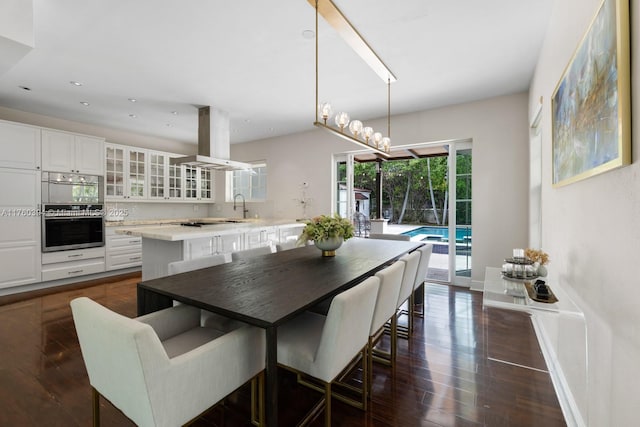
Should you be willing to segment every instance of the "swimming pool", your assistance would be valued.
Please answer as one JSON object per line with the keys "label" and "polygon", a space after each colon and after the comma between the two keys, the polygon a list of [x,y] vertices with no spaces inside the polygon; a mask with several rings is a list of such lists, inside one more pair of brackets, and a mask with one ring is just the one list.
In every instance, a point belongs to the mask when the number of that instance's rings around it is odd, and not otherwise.
{"label": "swimming pool", "polygon": [[[423,226],[419,228],[402,233],[402,234],[411,236],[412,237],[419,235],[439,236],[441,240],[442,239],[448,239],[448,227]],[[471,227],[458,227],[456,230],[456,241],[462,241],[469,240],[471,236]]]}

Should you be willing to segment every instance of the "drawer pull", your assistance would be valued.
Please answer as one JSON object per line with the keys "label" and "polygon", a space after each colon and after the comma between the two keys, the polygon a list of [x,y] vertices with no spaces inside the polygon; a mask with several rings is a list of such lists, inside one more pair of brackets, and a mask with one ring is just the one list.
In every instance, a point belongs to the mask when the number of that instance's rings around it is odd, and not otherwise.
{"label": "drawer pull", "polygon": [[140,241],[136,239],[137,240],[130,240],[129,243],[139,243]]}
{"label": "drawer pull", "polygon": [[142,258],[139,256],[135,256],[137,257],[132,257],[128,259],[131,261],[139,260]]}
{"label": "drawer pull", "polygon": [[82,253],[78,254],[69,255],[66,257],[71,258],[81,257],[84,255]]}
{"label": "drawer pull", "polygon": [[74,274],[78,274],[83,272],[83,271],[81,268],[80,270],[70,271],[68,273],[69,275]]}

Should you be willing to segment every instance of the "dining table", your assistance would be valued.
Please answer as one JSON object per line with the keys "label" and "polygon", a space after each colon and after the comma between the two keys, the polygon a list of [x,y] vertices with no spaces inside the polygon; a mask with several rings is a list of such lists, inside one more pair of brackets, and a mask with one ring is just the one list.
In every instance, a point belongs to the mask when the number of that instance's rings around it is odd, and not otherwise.
{"label": "dining table", "polygon": [[174,275],[140,282],[137,287],[138,316],[172,306],[177,301],[228,317],[264,329],[266,338],[265,383],[265,426],[278,427],[277,331],[279,326],[318,304],[359,283],[395,261],[403,255],[419,248],[424,242],[368,239],[356,237],[348,240],[330,257],[322,256],[322,252],[313,245],[309,245]]}

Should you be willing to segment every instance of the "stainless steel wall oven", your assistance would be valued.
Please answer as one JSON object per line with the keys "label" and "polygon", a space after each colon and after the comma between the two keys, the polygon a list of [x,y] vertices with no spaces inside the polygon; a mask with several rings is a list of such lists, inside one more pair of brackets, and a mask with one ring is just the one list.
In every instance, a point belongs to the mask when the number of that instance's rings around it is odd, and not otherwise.
{"label": "stainless steel wall oven", "polygon": [[103,187],[103,178],[99,176],[42,172],[42,197],[43,201],[42,224],[42,252],[48,252],[104,246],[104,214],[102,201]]}
{"label": "stainless steel wall oven", "polygon": [[48,252],[104,246],[104,226],[103,205],[73,205],[49,204],[44,206],[44,211],[42,217],[42,252]]}

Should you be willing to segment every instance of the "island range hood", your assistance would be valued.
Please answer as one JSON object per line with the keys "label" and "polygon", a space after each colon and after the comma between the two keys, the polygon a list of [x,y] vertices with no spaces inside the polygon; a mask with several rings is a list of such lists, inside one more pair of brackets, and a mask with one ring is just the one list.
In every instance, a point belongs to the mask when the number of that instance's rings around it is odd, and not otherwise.
{"label": "island range hood", "polygon": [[230,160],[230,137],[229,116],[227,112],[206,106],[198,109],[199,122],[198,129],[198,154],[190,156],[171,158],[170,165],[185,165],[210,169],[227,171],[240,170],[251,170],[252,164]]}

